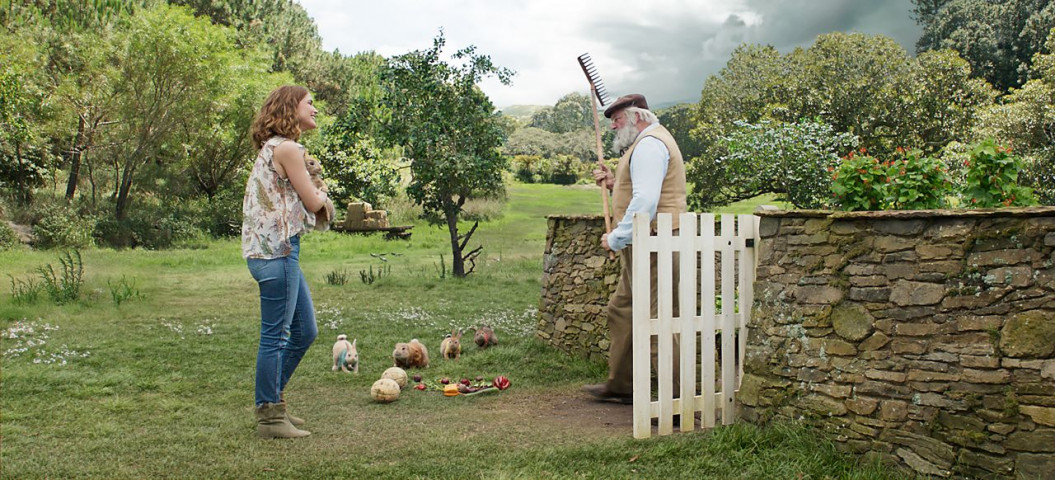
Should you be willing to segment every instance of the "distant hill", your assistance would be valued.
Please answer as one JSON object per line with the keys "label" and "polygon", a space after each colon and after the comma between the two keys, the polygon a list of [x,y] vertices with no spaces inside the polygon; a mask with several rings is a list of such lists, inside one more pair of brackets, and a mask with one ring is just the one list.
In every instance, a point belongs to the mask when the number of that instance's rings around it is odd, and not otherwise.
{"label": "distant hill", "polygon": [[525,123],[529,121],[534,113],[543,108],[547,107],[543,105],[514,105],[499,109],[502,114],[513,117]]}

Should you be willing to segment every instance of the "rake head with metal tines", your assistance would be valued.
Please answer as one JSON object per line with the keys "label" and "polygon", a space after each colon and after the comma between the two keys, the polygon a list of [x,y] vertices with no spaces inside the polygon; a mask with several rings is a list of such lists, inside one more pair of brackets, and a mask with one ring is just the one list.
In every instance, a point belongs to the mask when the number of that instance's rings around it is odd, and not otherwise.
{"label": "rake head with metal tines", "polygon": [[601,80],[598,72],[589,55],[585,53],[576,58],[591,85],[593,91],[602,107],[604,107],[609,101],[608,94]]}

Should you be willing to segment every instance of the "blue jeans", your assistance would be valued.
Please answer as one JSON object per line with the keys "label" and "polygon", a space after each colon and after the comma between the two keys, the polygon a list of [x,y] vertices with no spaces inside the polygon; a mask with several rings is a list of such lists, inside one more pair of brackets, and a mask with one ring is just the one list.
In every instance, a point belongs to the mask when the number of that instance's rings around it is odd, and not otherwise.
{"label": "blue jeans", "polygon": [[261,309],[261,328],[256,367],[255,390],[255,402],[258,407],[264,403],[280,403],[280,395],[307,350],[317,337],[318,333],[313,305],[309,288],[299,265],[299,255],[300,245],[299,236],[293,236],[291,242],[293,247],[289,256],[271,259],[248,259],[248,268],[259,286]]}

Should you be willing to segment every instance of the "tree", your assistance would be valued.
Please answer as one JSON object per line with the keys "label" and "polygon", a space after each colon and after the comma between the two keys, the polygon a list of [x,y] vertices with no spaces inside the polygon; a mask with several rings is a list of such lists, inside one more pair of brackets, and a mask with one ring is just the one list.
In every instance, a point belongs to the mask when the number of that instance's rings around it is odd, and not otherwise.
{"label": "tree", "polygon": [[319,158],[324,168],[329,189],[329,197],[338,208],[355,198],[376,205],[396,195],[400,180],[400,172],[391,155],[379,149],[373,138],[355,130],[355,124],[349,122],[355,115],[347,115],[331,125],[323,128],[320,141],[313,145],[312,154]]}
{"label": "tree", "polygon": [[[750,198],[767,193],[775,193],[799,208],[821,208],[829,203],[830,169],[837,164],[840,155],[856,147],[858,140],[851,134],[834,132],[832,127],[818,121],[783,124],[764,121],[757,124],[738,123],[736,129],[720,141],[727,154],[716,159],[698,158],[688,166],[688,177],[693,179],[694,185],[690,199],[693,208],[704,209]],[[701,184],[699,179],[717,179],[713,183]]]}
{"label": "tree", "polygon": [[696,106],[691,104],[679,104],[655,112],[660,122],[671,134],[675,138],[684,159],[689,160],[701,156],[705,150],[705,145],[693,130],[696,126]]}
{"label": "tree", "polygon": [[904,100],[908,98],[911,84],[912,61],[905,50],[889,37],[856,33],[833,33],[819,36],[814,44],[807,49],[798,49],[790,54],[788,60],[791,64],[789,81],[793,83],[787,106],[793,116],[784,121],[795,121],[801,118],[820,118],[837,132],[847,132],[859,137],[862,146],[878,153],[893,152],[911,132],[908,125],[910,113],[904,107]]}
{"label": "tree", "polygon": [[917,148],[928,154],[936,153],[952,141],[962,141],[970,138],[972,128],[977,120],[977,112],[993,102],[997,93],[984,79],[972,77],[970,65],[952,50],[936,50],[921,53],[915,58],[908,101],[903,104],[910,115],[906,116],[907,128],[903,129],[906,133],[899,146]]}
{"label": "tree", "polygon": [[553,107],[545,107],[533,114],[529,126],[539,128],[549,132],[558,134],[593,128],[593,106],[589,96],[573,92],[559,99]]}
{"label": "tree", "polygon": [[0,106],[0,188],[11,193],[20,205],[29,205],[33,197],[33,189],[43,184],[44,178],[48,171],[44,151],[39,143],[40,135],[33,121],[41,106],[41,97],[29,91],[24,72],[26,65],[10,64],[11,57],[0,53]]}
{"label": "tree", "polygon": [[129,19],[128,26],[121,31],[124,48],[119,57],[119,77],[114,87],[121,100],[118,115],[120,121],[112,129],[113,147],[109,156],[116,174],[115,203],[115,219],[122,220],[128,211],[133,186],[137,183],[140,168],[150,163],[161,165],[183,157],[186,153],[176,141],[188,122],[202,121],[206,117],[217,87],[222,85],[221,75],[232,62],[230,58],[233,47],[224,28],[213,26],[207,19],[195,19],[182,8],[159,5],[140,11]]}
{"label": "tree", "polygon": [[[410,160],[412,179],[406,190],[410,198],[423,207],[425,212],[440,215],[448,227],[452,253],[452,273],[459,278],[472,272],[481,246],[466,252],[466,247],[479,223],[475,223],[465,235],[459,233],[458,219],[466,202],[472,198],[492,196],[503,192],[502,172],[506,167],[506,159],[499,151],[503,134],[493,104],[477,86],[482,79],[493,75],[504,84],[508,84],[513,71],[493,65],[489,56],[478,54],[473,45],[457,51],[451,58],[461,64],[450,64],[439,58],[446,42],[441,30],[430,49],[415,51],[390,58],[381,78],[387,115],[383,137],[390,144],[403,146],[405,154]],[[466,260],[472,265],[465,269]]]}
{"label": "tree", "polygon": [[969,62],[975,75],[984,78],[1002,92],[1013,87],[1019,87],[1028,79],[1027,74],[1033,55],[1042,52],[1048,29],[1055,27],[1055,5],[1048,0],[949,0],[945,1],[923,0],[913,0],[918,23],[924,28],[916,47],[919,53],[930,50],[952,49]]}

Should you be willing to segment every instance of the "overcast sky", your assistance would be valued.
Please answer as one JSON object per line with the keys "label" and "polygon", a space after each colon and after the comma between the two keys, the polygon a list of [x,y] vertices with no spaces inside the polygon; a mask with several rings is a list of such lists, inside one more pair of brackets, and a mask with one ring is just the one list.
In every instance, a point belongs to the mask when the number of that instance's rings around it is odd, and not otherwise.
{"label": "overcast sky", "polygon": [[447,40],[446,53],[474,44],[480,53],[490,55],[495,64],[517,71],[509,87],[492,80],[481,85],[498,108],[519,104],[552,105],[566,93],[588,91],[589,86],[575,58],[589,52],[610,94],[643,93],[652,105],[697,101],[705,78],[720,71],[736,46],[742,43],[769,44],[785,54],[799,46],[808,47],[819,34],[838,31],[888,35],[912,53],[921,29],[911,17],[912,0],[500,0],[391,0],[385,1],[299,0],[316,22],[326,51],[336,49],[347,55],[371,50],[385,57],[428,48],[442,26]]}

